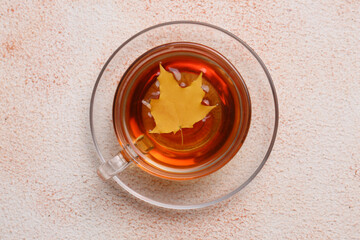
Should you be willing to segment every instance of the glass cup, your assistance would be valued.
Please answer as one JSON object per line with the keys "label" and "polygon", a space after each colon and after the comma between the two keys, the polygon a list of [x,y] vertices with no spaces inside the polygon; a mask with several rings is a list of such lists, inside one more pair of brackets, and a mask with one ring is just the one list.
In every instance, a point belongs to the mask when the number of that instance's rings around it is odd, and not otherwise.
{"label": "glass cup", "polygon": [[[90,125],[94,143],[98,154],[102,163],[98,170],[99,175],[106,180],[112,178],[122,187],[133,195],[151,204],[167,208],[180,209],[190,209],[208,206],[230,197],[247,185],[257,174],[262,168],[269,156],[274,143],[278,125],[278,104],[274,85],[267,69],[257,54],[242,40],[225,30],[209,24],[189,21],[179,21],[160,24],[144,30],[130,38],[113,53],[102,69],[95,84],[91,100],[90,111]],[[113,120],[113,108],[114,96],[121,95],[125,97],[119,99],[121,108],[126,108],[126,94],[131,87],[131,78],[129,74],[134,62],[145,53],[165,44],[170,44],[176,42],[188,42],[205,46],[219,53],[229,62],[233,73],[241,75],[242,83],[237,85],[238,91],[243,91],[251,101],[251,110],[241,116],[247,129],[243,135],[231,139],[234,144],[227,149],[229,153],[224,157],[216,158],[211,166],[206,166],[191,172],[176,172],[160,170],[145,161],[146,155],[151,148],[148,138],[144,137],[136,139],[130,138],[126,128],[117,126]],[[236,130],[245,125],[241,123]],[[189,180],[187,181],[172,181],[174,180]],[[116,118],[122,118],[121,114]]]}
{"label": "glass cup", "polygon": [[[250,99],[246,85],[241,76],[232,64],[219,53],[205,46],[186,42],[177,42],[163,45],[150,50],[137,59],[129,68],[121,79],[116,91],[113,106],[113,120],[115,132],[122,149],[118,155],[100,166],[98,173],[103,179],[108,179],[125,169],[129,162],[134,162],[142,169],[155,176],[175,180],[187,180],[202,177],[216,171],[226,164],[238,151],[245,139],[250,125],[251,108]],[[202,80],[206,79],[201,87],[207,89],[208,93],[203,90],[204,96],[209,105],[215,105],[215,109],[191,128],[180,129],[175,133],[162,134],[150,133],[154,126],[154,120],[149,109],[151,99],[158,98],[153,95],[161,92],[159,90],[160,83],[156,81],[159,74],[159,62],[169,69],[174,71],[174,75],[178,74],[178,84],[183,84],[191,77],[196,78],[202,70]],[[182,80],[180,70],[173,68],[184,64],[187,72],[183,73]],[[189,69],[193,69],[194,73],[189,73]],[[179,102],[184,100],[179,98]],[[221,95],[217,94],[220,90]]]}

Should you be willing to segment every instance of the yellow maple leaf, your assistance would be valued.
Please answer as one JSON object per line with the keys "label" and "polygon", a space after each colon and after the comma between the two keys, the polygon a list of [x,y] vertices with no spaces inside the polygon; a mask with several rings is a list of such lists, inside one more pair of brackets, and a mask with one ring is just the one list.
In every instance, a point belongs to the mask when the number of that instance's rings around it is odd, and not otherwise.
{"label": "yellow maple leaf", "polygon": [[160,74],[157,78],[160,84],[160,95],[159,99],[153,99],[150,101],[151,109],[151,113],[154,118],[156,125],[154,129],[149,133],[168,133],[172,132],[175,133],[183,128],[192,128],[195,123],[203,119],[215,106],[206,106],[201,103],[205,93],[202,87],[202,73],[192,82],[190,86],[184,88],[180,87],[178,83],[171,72],[166,71],[160,63]]}

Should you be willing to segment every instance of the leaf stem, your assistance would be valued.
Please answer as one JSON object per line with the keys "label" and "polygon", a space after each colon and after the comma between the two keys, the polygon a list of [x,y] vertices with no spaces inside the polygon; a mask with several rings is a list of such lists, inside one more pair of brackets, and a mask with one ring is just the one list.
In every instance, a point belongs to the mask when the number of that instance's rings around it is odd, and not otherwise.
{"label": "leaf stem", "polygon": [[181,136],[181,141],[183,146],[183,134],[181,126],[180,128]]}

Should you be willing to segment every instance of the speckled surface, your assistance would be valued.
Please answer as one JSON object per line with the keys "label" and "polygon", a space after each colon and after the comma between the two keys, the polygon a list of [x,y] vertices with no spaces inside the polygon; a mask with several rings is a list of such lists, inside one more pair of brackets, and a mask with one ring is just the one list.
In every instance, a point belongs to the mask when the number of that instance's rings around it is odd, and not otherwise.
{"label": "speckled surface", "polygon": [[[0,8],[0,230],[0,239],[258,239],[360,239],[360,17],[360,2],[354,1],[152,1],[99,2],[95,1],[43,1],[39,2],[1,1]],[[135,199],[122,190],[100,180],[96,174],[98,162],[91,139],[88,118],[90,96],[94,82],[102,66],[111,53],[130,36],[146,27],[165,21],[182,19],[205,21],[226,28],[243,39],[256,50],[269,68],[277,88],[280,107],[280,124],[278,137],[270,159],[257,177],[246,189],[229,200],[206,209],[180,212],[150,206]]]}

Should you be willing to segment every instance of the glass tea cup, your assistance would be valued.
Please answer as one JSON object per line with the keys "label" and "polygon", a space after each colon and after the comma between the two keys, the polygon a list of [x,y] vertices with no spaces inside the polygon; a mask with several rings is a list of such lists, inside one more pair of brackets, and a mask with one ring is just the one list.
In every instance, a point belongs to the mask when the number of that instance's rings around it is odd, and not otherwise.
{"label": "glass tea cup", "polygon": [[[113,120],[115,132],[122,149],[116,156],[100,166],[98,173],[103,179],[108,179],[124,170],[130,162],[134,162],[150,174],[167,179],[178,180],[188,180],[205,176],[219,169],[232,159],[239,149],[244,141],[250,125],[251,109],[250,98],[246,85],[241,76],[232,64],[220,54],[207,46],[186,42],[177,42],[162,45],[150,50],[139,57],[127,70],[118,85],[113,104]],[[151,100],[160,98],[162,85],[156,80],[160,73],[159,62],[177,77],[177,84],[184,86],[191,85],[201,71],[202,81],[203,102],[216,107],[210,113],[191,127],[180,129],[176,132],[166,133],[150,133],[156,124],[151,113]],[[191,105],[186,107],[186,111],[191,110]],[[176,101],[184,101],[183,98]],[[172,121],[168,117],[166,121]],[[197,114],[195,109],[193,114]]]}

